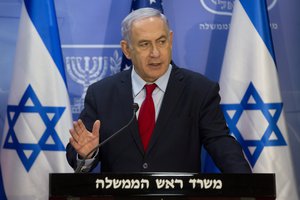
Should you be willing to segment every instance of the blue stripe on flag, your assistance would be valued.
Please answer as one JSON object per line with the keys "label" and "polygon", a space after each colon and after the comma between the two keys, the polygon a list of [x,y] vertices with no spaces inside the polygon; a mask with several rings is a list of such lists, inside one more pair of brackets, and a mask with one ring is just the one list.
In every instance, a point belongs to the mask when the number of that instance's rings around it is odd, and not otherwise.
{"label": "blue stripe on flag", "polygon": [[254,26],[266,45],[274,61],[275,61],[275,56],[274,52],[273,47],[269,22],[267,7],[266,2],[265,0],[240,0],[241,3],[246,12]]}
{"label": "blue stripe on flag", "polygon": [[30,17],[32,22],[43,41],[50,54],[54,61],[66,85],[66,78],[64,69],[63,64],[63,60],[61,50],[61,44],[59,38],[59,34],[57,24],[57,20],[55,12],[55,8],[53,0],[24,0],[25,6]]}
{"label": "blue stripe on flag", "polygon": [[0,199],[2,200],[6,200],[7,199],[5,193],[3,182],[2,175],[2,171],[0,166]]}

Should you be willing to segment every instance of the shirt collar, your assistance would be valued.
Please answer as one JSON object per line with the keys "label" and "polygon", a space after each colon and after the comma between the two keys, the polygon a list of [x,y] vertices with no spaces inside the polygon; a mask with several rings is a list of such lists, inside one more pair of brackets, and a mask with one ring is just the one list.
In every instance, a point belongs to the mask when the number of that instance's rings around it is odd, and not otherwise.
{"label": "shirt collar", "polygon": [[[136,97],[142,90],[145,84],[147,84],[147,82],[146,82],[136,73],[135,69],[134,65],[131,74],[131,76],[133,92],[134,97]],[[172,65],[170,64],[168,68],[168,69],[165,74],[164,74],[158,79],[154,82],[161,91],[164,92],[166,91],[166,89],[170,75],[172,69]]]}

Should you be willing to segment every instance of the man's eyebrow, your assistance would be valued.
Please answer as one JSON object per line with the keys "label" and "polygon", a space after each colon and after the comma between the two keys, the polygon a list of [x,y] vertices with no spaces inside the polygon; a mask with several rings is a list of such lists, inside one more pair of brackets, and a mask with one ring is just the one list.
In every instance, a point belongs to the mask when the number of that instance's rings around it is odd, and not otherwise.
{"label": "man's eyebrow", "polygon": [[138,43],[147,42],[151,41],[150,40],[142,39],[138,41]]}
{"label": "man's eyebrow", "polygon": [[[166,39],[168,37],[166,35],[162,35],[158,38],[154,40],[157,41],[162,39]],[[151,40],[143,39],[142,39],[138,41],[138,43],[149,42],[151,42]]]}
{"label": "man's eyebrow", "polygon": [[156,40],[166,39],[168,37],[165,35],[163,35],[157,39]]}

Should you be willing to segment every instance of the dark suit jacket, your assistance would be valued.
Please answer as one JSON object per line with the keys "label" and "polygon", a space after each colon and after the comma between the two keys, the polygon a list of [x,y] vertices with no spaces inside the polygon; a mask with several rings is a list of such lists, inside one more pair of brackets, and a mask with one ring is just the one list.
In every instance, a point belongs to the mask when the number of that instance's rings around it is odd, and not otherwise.
{"label": "dark suit jacket", "polygon": [[[153,134],[149,144],[148,150],[144,152],[138,131],[138,125],[136,120],[126,129],[120,134],[101,147],[99,154],[99,160],[101,160],[101,170],[107,172],[199,172],[201,168],[201,147],[204,146],[222,172],[231,173],[250,173],[251,169],[244,157],[240,146],[235,139],[228,134],[228,129],[224,120],[223,114],[219,105],[220,100],[218,84],[211,81],[199,74],[185,69],[179,68],[173,65],[173,67]],[[85,100],[85,106],[80,116],[87,128],[91,130],[96,119],[100,119],[101,123],[100,134],[100,140],[102,141],[107,138],[127,123],[133,115],[132,105],[133,99],[131,80],[131,69],[106,78],[91,85],[88,89]],[[76,168],[76,152],[70,144],[67,147],[67,157],[70,164],[73,168]]]}

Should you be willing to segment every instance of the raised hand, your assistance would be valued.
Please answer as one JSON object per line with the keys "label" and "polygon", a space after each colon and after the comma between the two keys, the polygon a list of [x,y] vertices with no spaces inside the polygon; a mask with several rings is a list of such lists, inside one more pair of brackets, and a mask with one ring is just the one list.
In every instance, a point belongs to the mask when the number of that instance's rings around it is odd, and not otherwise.
{"label": "raised hand", "polygon": [[[73,128],[69,130],[69,131],[71,135],[70,142],[79,155],[79,156],[84,157],[94,148],[99,144],[99,139],[100,121],[96,120],[93,126],[92,132],[89,132],[86,128],[82,121],[83,120],[78,119],[80,120],[73,122]],[[87,158],[89,158],[93,155],[89,155],[89,157]]]}

